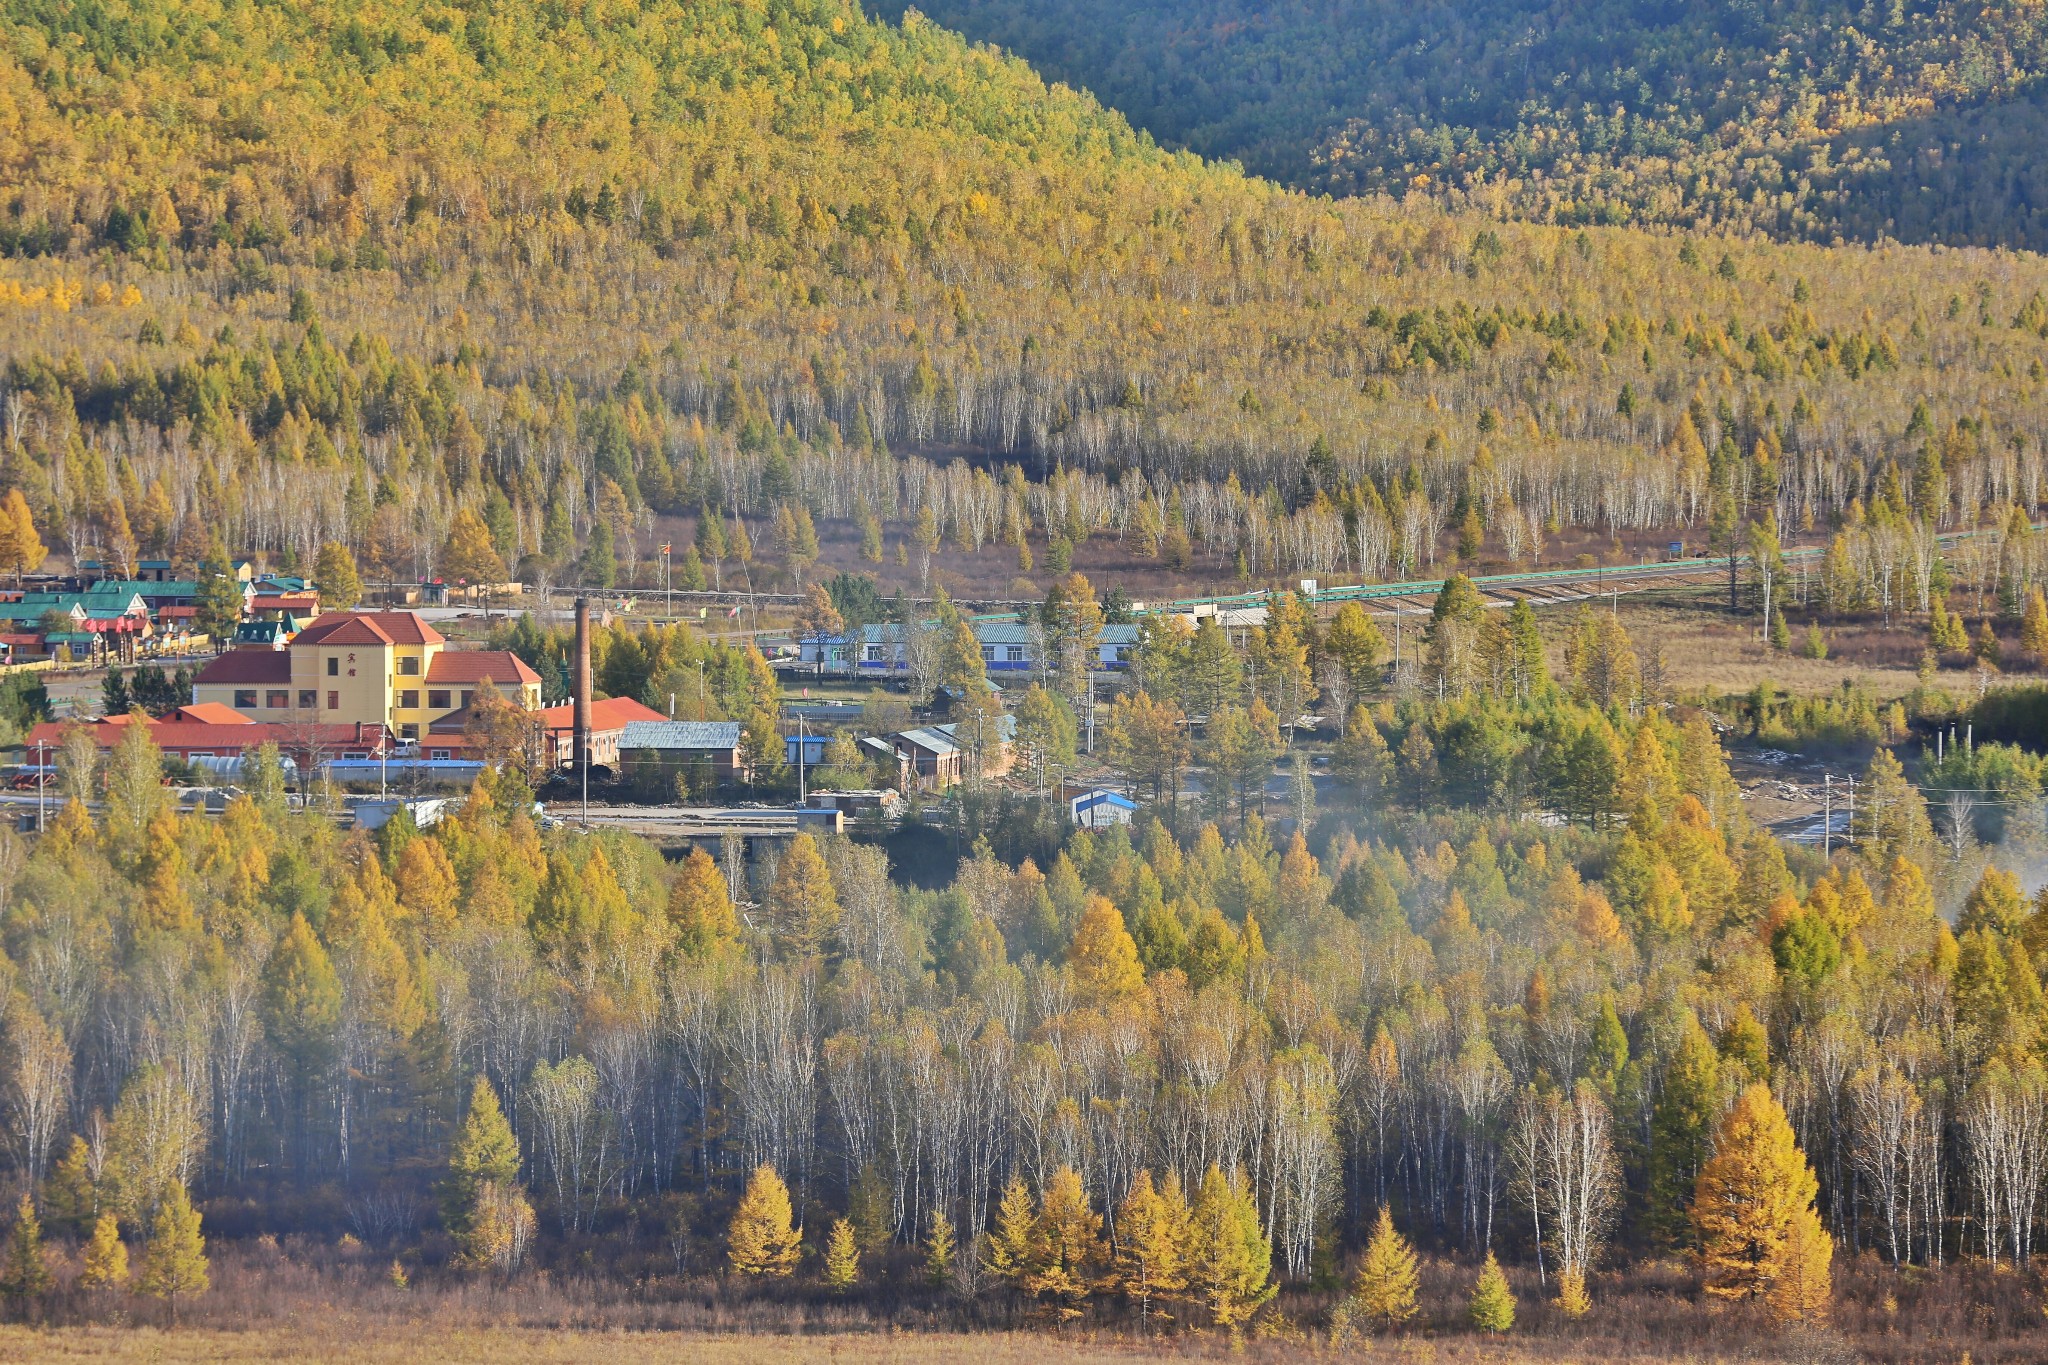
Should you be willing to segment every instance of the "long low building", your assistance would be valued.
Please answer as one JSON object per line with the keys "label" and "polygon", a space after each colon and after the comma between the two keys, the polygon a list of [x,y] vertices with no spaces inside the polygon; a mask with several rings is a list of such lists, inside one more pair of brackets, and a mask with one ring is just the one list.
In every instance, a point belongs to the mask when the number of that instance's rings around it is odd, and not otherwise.
{"label": "long low building", "polygon": [[154,743],[165,755],[187,761],[239,757],[268,743],[276,746],[280,754],[303,766],[341,759],[367,760],[390,754],[397,747],[387,726],[357,723],[267,723],[250,721],[228,708],[202,703],[180,708],[159,719],[136,713],[81,722],[44,722],[33,728],[25,743],[31,764],[46,766],[74,732],[86,733],[102,752],[111,751],[132,726],[145,725]]}
{"label": "long low building", "polygon": [[619,737],[619,760],[622,773],[638,780],[672,780],[675,774],[701,770],[710,781],[745,780],[749,773],[742,748],[743,728],[738,721],[678,721],[661,719],[628,721]]}
{"label": "long low building", "polygon": [[[904,672],[908,670],[908,646],[902,626],[894,624],[869,625],[852,635],[809,635],[799,642],[799,659],[833,672]],[[1039,670],[1043,635],[1026,622],[979,621],[969,623],[979,644],[985,668],[992,673],[1027,673]],[[1111,624],[1100,627],[1094,667],[1102,672],[1126,668],[1140,638],[1137,625]]]}

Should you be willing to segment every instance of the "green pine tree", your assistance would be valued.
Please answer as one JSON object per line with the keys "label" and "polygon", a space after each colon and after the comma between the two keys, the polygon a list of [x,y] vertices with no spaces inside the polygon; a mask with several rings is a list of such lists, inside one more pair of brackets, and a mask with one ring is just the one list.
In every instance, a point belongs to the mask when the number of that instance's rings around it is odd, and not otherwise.
{"label": "green pine tree", "polygon": [[44,1255],[40,1224],[32,1200],[25,1193],[20,1199],[4,1262],[0,1264],[0,1292],[19,1307],[44,1295],[51,1288],[52,1280]]}
{"label": "green pine tree", "polygon": [[193,620],[194,628],[217,642],[230,641],[241,618],[244,602],[242,586],[234,574],[225,549],[217,536],[212,539],[197,569],[198,581]]}

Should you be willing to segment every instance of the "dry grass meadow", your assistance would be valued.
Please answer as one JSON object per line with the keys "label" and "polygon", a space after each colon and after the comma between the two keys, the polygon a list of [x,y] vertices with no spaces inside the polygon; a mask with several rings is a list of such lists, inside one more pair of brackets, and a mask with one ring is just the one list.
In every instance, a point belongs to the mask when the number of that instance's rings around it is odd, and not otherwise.
{"label": "dry grass meadow", "polygon": [[798,1336],[522,1329],[357,1328],[343,1318],[248,1331],[84,1328],[37,1330],[17,1327],[0,1329],[0,1359],[43,1362],[201,1362],[332,1361],[363,1365],[394,1365],[422,1361],[485,1365],[554,1365],[558,1362],[602,1361],[614,1365],[686,1361],[694,1365],[941,1365],[964,1360],[979,1365],[1040,1365],[1053,1359],[1078,1365],[1176,1358],[1211,1358],[1262,1361],[1367,1359],[1397,1365],[1519,1365],[1571,1361],[1665,1361],[1704,1365],[1765,1359],[1847,1362],[1862,1358],[1845,1346],[1819,1340],[1809,1352],[1790,1354],[1582,1354],[1549,1342],[1547,1349],[1502,1339],[1416,1337],[1332,1346],[1322,1342],[1250,1341],[1234,1353],[1226,1343],[1205,1339],[1147,1344],[1026,1333],[841,1334]]}
{"label": "dry grass meadow", "polygon": [[215,1255],[213,1293],[185,1305],[177,1327],[148,1300],[95,1301],[60,1289],[39,1326],[0,1325],[0,1362],[332,1361],[371,1365],[421,1361],[529,1365],[576,1361],[616,1363],[926,1365],[957,1361],[996,1365],[1183,1359],[1266,1362],[1366,1360],[1401,1365],[1805,1365],[2013,1365],[2048,1360],[2048,1286],[2037,1271],[1995,1270],[1972,1260],[1939,1272],[1894,1272],[1869,1255],[1838,1257],[1832,1329],[1790,1334],[1749,1313],[1704,1302],[1693,1274],[1676,1259],[1644,1260],[1597,1276],[1592,1316],[1564,1322],[1525,1266],[1509,1270],[1520,1303],[1513,1333],[1494,1339],[1475,1332],[1464,1318],[1474,1267],[1435,1257],[1422,1261],[1422,1316],[1396,1336],[1332,1341],[1325,1327],[1333,1296],[1292,1289],[1266,1311],[1251,1338],[1237,1344],[1218,1333],[1141,1336],[1134,1321],[1111,1304],[1058,1332],[1039,1329],[1001,1294],[966,1300],[922,1291],[907,1261],[867,1298],[841,1299],[800,1280],[772,1287],[742,1286],[720,1275],[614,1278],[591,1269],[531,1269],[507,1284],[421,1268],[405,1290],[389,1283],[389,1260],[361,1249],[290,1239],[270,1252],[228,1243]]}

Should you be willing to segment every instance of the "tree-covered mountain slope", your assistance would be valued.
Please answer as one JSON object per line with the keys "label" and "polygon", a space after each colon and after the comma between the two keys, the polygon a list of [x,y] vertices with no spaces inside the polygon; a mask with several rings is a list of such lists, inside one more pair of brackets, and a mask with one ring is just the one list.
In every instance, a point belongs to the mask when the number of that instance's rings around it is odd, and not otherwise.
{"label": "tree-covered mountain slope", "polygon": [[[1941,522],[1971,522],[2008,500],[2039,502],[2046,270],[2026,254],[1779,245],[1510,223],[1421,203],[1315,199],[1155,145],[1116,114],[919,18],[887,26],[847,3],[353,4],[188,5],[6,0],[0,22],[0,354],[6,361],[0,480],[22,487],[61,549],[136,543],[159,554],[199,520],[238,546],[312,551],[333,538],[366,552],[373,573],[430,571],[459,508],[485,514],[508,561],[569,577],[594,527],[605,526],[628,573],[657,540],[650,517],[713,508],[767,522],[788,502],[906,539],[940,533],[979,553],[1031,527],[1067,541],[1102,532],[1168,545],[1172,528],[1244,573],[1412,567],[1476,506],[1490,553],[1525,560],[1568,533],[1608,538],[1703,521],[1708,477],[1768,492],[1788,523],[1855,517],[1892,468],[1942,462]],[[943,476],[902,457],[965,452],[1064,478],[1028,496],[958,463]]]}
{"label": "tree-covered mountain slope", "polygon": [[1051,75],[1086,87],[1164,140],[1309,188],[1339,193],[1420,191],[1544,221],[1709,224],[1788,236],[2048,246],[2048,177],[2039,152],[2048,129],[2040,82],[2048,66],[2048,20],[2039,6],[1974,0],[1797,0],[1789,4],[1518,0],[1409,4],[1383,0],[1111,0],[933,0],[925,9],[941,22],[1022,53]]}

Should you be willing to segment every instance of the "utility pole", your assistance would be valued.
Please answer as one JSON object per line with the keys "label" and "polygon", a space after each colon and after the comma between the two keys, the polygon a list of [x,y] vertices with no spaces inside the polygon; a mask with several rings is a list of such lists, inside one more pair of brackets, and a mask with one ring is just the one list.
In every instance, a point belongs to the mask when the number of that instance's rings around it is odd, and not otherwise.
{"label": "utility pole", "polygon": [[1087,695],[1087,752],[1092,756],[1095,751],[1096,730],[1095,693],[1094,673],[1092,667],[1088,674]]}
{"label": "utility pole", "polygon": [[1823,846],[1824,858],[1831,857],[1832,798],[1831,774],[1824,774],[1824,797]]}
{"label": "utility pole", "polygon": [[807,747],[807,718],[800,709],[797,714],[799,745],[798,749],[799,765],[799,807],[807,805],[806,769]]}

